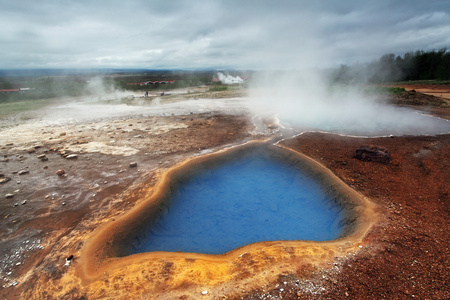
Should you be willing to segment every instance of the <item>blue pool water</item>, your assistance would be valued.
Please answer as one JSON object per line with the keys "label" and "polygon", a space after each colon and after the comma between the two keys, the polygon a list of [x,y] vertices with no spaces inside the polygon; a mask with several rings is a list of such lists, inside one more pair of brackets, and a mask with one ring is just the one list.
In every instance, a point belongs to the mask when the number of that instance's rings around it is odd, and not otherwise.
{"label": "blue pool water", "polygon": [[258,154],[248,154],[216,166],[209,168],[175,186],[167,207],[160,217],[149,226],[145,232],[136,237],[130,254],[155,251],[186,252],[213,254],[221,254],[242,246],[255,242],[283,240],[309,240],[320,241],[336,239],[342,233],[340,210],[321,188],[319,183],[293,166],[279,160]]}

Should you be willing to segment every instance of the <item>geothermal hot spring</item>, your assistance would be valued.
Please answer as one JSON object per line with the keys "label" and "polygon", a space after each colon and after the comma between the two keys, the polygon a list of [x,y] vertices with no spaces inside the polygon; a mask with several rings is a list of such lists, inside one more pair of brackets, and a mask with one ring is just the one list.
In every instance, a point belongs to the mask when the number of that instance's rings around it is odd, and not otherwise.
{"label": "geothermal hot spring", "polygon": [[341,209],[321,186],[320,182],[293,162],[286,161],[281,157],[266,151],[258,151],[252,150],[222,160],[209,166],[203,166],[193,174],[177,180],[171,187],[171,192],[159,216],[150,222],[133,240],[131,246],[126,252],[130,254],[150,251],[191,252],[211,254],[222,254],[242,246],[256,242],[280,240],[307,240],[320,241],[337,239],[342,232],[342,220]]}
{"label": "geothermal hot spring", "polygon": [[354,198],[339,188],[339,184],[317,169],[310,160],[293,151],[276,146],[259,142],[196,158],[169,171],[162,188],[158,187],[153,195],[143,207],[138,207],[133,214],[127,217],[120,226],[115,222],[114,236],[110,255],[122,257],[133,254],[159,251],[212,254],[223,254],[248,244],[271,241],[293,241],[297,240],[320,241],[328,241],[347,236],[354,231],[355,203]]}

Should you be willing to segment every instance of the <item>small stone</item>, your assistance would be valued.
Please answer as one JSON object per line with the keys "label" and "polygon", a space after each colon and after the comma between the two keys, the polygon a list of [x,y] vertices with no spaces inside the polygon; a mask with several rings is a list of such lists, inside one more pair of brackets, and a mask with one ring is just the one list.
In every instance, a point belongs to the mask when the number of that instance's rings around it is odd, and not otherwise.
{"label": "small stone", "polygon": [[20,206],[19,205],[19,203],[14,203],[14,207]]}
{"label": "small stone", "polygon": [[202,295],[207,295],[208,293],[208,291],[206,290],[204,291],[202,291]]}
{"label": "small stone", "polygon": [[129,168],[130,167],[132,168],[137,167],[137,162],[132,162],[129,164]]}
{"label": "small stone", "polygon": [[18,173],[18,175],[22,175],[27,174],[30,172],[27,170],[20,170]]}
{"label": "small stone", "polygon": [[14,194],[9,193],[5,195],[5,198],[13,198],[14,196]]}
{"label": "small stone", "polygon": [[27,200],[23,200],[21,203],[21,205],[25,205],[27,202]]}
{"label": "small stone", "polygon": [[48,157],[45,157],[41,158],[41,161],[44,162],[49,160]]}
{"label": "small stone", "polygon": [[69,155],[68,155],[64,158],[69,159],[75,159],[79,156],[76,154],[71,154]]}
{"label": "small stone", "polygon": [[63,136],[67,135],[66,134],[66,132],[62,132],[58,135]]}
{"label": "small stone", "polygon": [[11,178],[9,177],[3,177],[1,178],[0,179],[0,184],[5,183],[11,180]]}
{"label": "small stone", "polygon": [[41,159],[45,157],[45,154],[41,154],[36,157],[39,159]]}
{"label": "small stone", "polygon": [[59,176],[63,176],[65,173],[66,172],[62,169],[60,169],[56,171],[56,174]]}
{"label": "small stone", "polygon": [[27,152],[29,153],[33,153],[37,150],[33,149],[28,149]]}

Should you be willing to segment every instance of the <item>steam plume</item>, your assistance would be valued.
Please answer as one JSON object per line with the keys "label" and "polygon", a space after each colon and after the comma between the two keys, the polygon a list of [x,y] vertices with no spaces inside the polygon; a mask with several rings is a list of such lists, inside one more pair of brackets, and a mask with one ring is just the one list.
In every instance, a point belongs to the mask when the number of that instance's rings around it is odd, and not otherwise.
{"label": "steam plume", "polygon": [[386,104],[381,98],[365,93],[361,87],[354,87],[333,85],[326,80],[326,76],[317,70],[309,70],[304,72],[299,71],[272,73],[267,72],[259,74],[252,83],[250,91],[251,107],[256,114],[266,117],[276,115],[283,125],[301,130],[311,130],[326,131],[365,136],[381,135],[428,134],[447,133],[450,129],[450,122],[420,114],[415,111],[396,107]]}
{"label": "steam plume", "polygon": [[237,76],[235,77],[230,75],[226,75],[220,72],[217,73],[218,78],[222,83],[227,85],[243,83],[244,81],[241,77]]}

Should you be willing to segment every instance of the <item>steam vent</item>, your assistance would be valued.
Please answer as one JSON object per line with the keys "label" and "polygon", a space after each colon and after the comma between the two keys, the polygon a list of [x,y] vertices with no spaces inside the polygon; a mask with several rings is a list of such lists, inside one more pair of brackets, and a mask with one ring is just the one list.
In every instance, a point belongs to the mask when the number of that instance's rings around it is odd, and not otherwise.
{"label": "steam vent", "polygon": [[[146,199],[121,217],[107,222],[94,231],[83,246],[76,268],[84,284],[94,285],[100,296],[102,290],[109,289],[108,282],[114,282],[119,286],[132,286],[129,297],[138,297],[142,291],[138,287],[144,284],[146,292],[158,298],[170,292],[171,297],[181,296],[191,291],[194,295],[199,289],[205,294],[230,289],[236,285],[245,285],[249,287],[275,280],[277,275],[270,270],[278,269],[277,273],[290,272],[319,267],[330,262],[337,257],[343,257],[361,248],[363,238],[373,223],[378,219],[375,205],[368,199],[346,185],[329,170],[315,161],[286,147],[276,146],[261,142],[253,142],[248,144],[189,159],[172,167],[162,174],[156,185],[148,188],[140,195]],[[303,240],[295,235],[296,228],[289,230],[294,236],[280,240],[263,240],[241,245],[228,251],[218,250],[218,254],[209,254],[185,251],[156,251],[132,254],[132,245],[136,245],[136,240],[145,240],[145,235],[163,216],[171,213],[170,203],[175,190],[190,179],[240,159],[245,160],[255,154],[262,158],[269,158],[300,172],[320,185],[321,199],[326,202],[325,206],[332,207],[337,212],[338,234],[330,240],[318,241]],[[168,231],[171,235],[183,234]],[[210,243],[219,243],[213,238]],[[272,214],[280,213],[276,208]],[[205,249],[209,249],[208,245],[204,245]]]}

